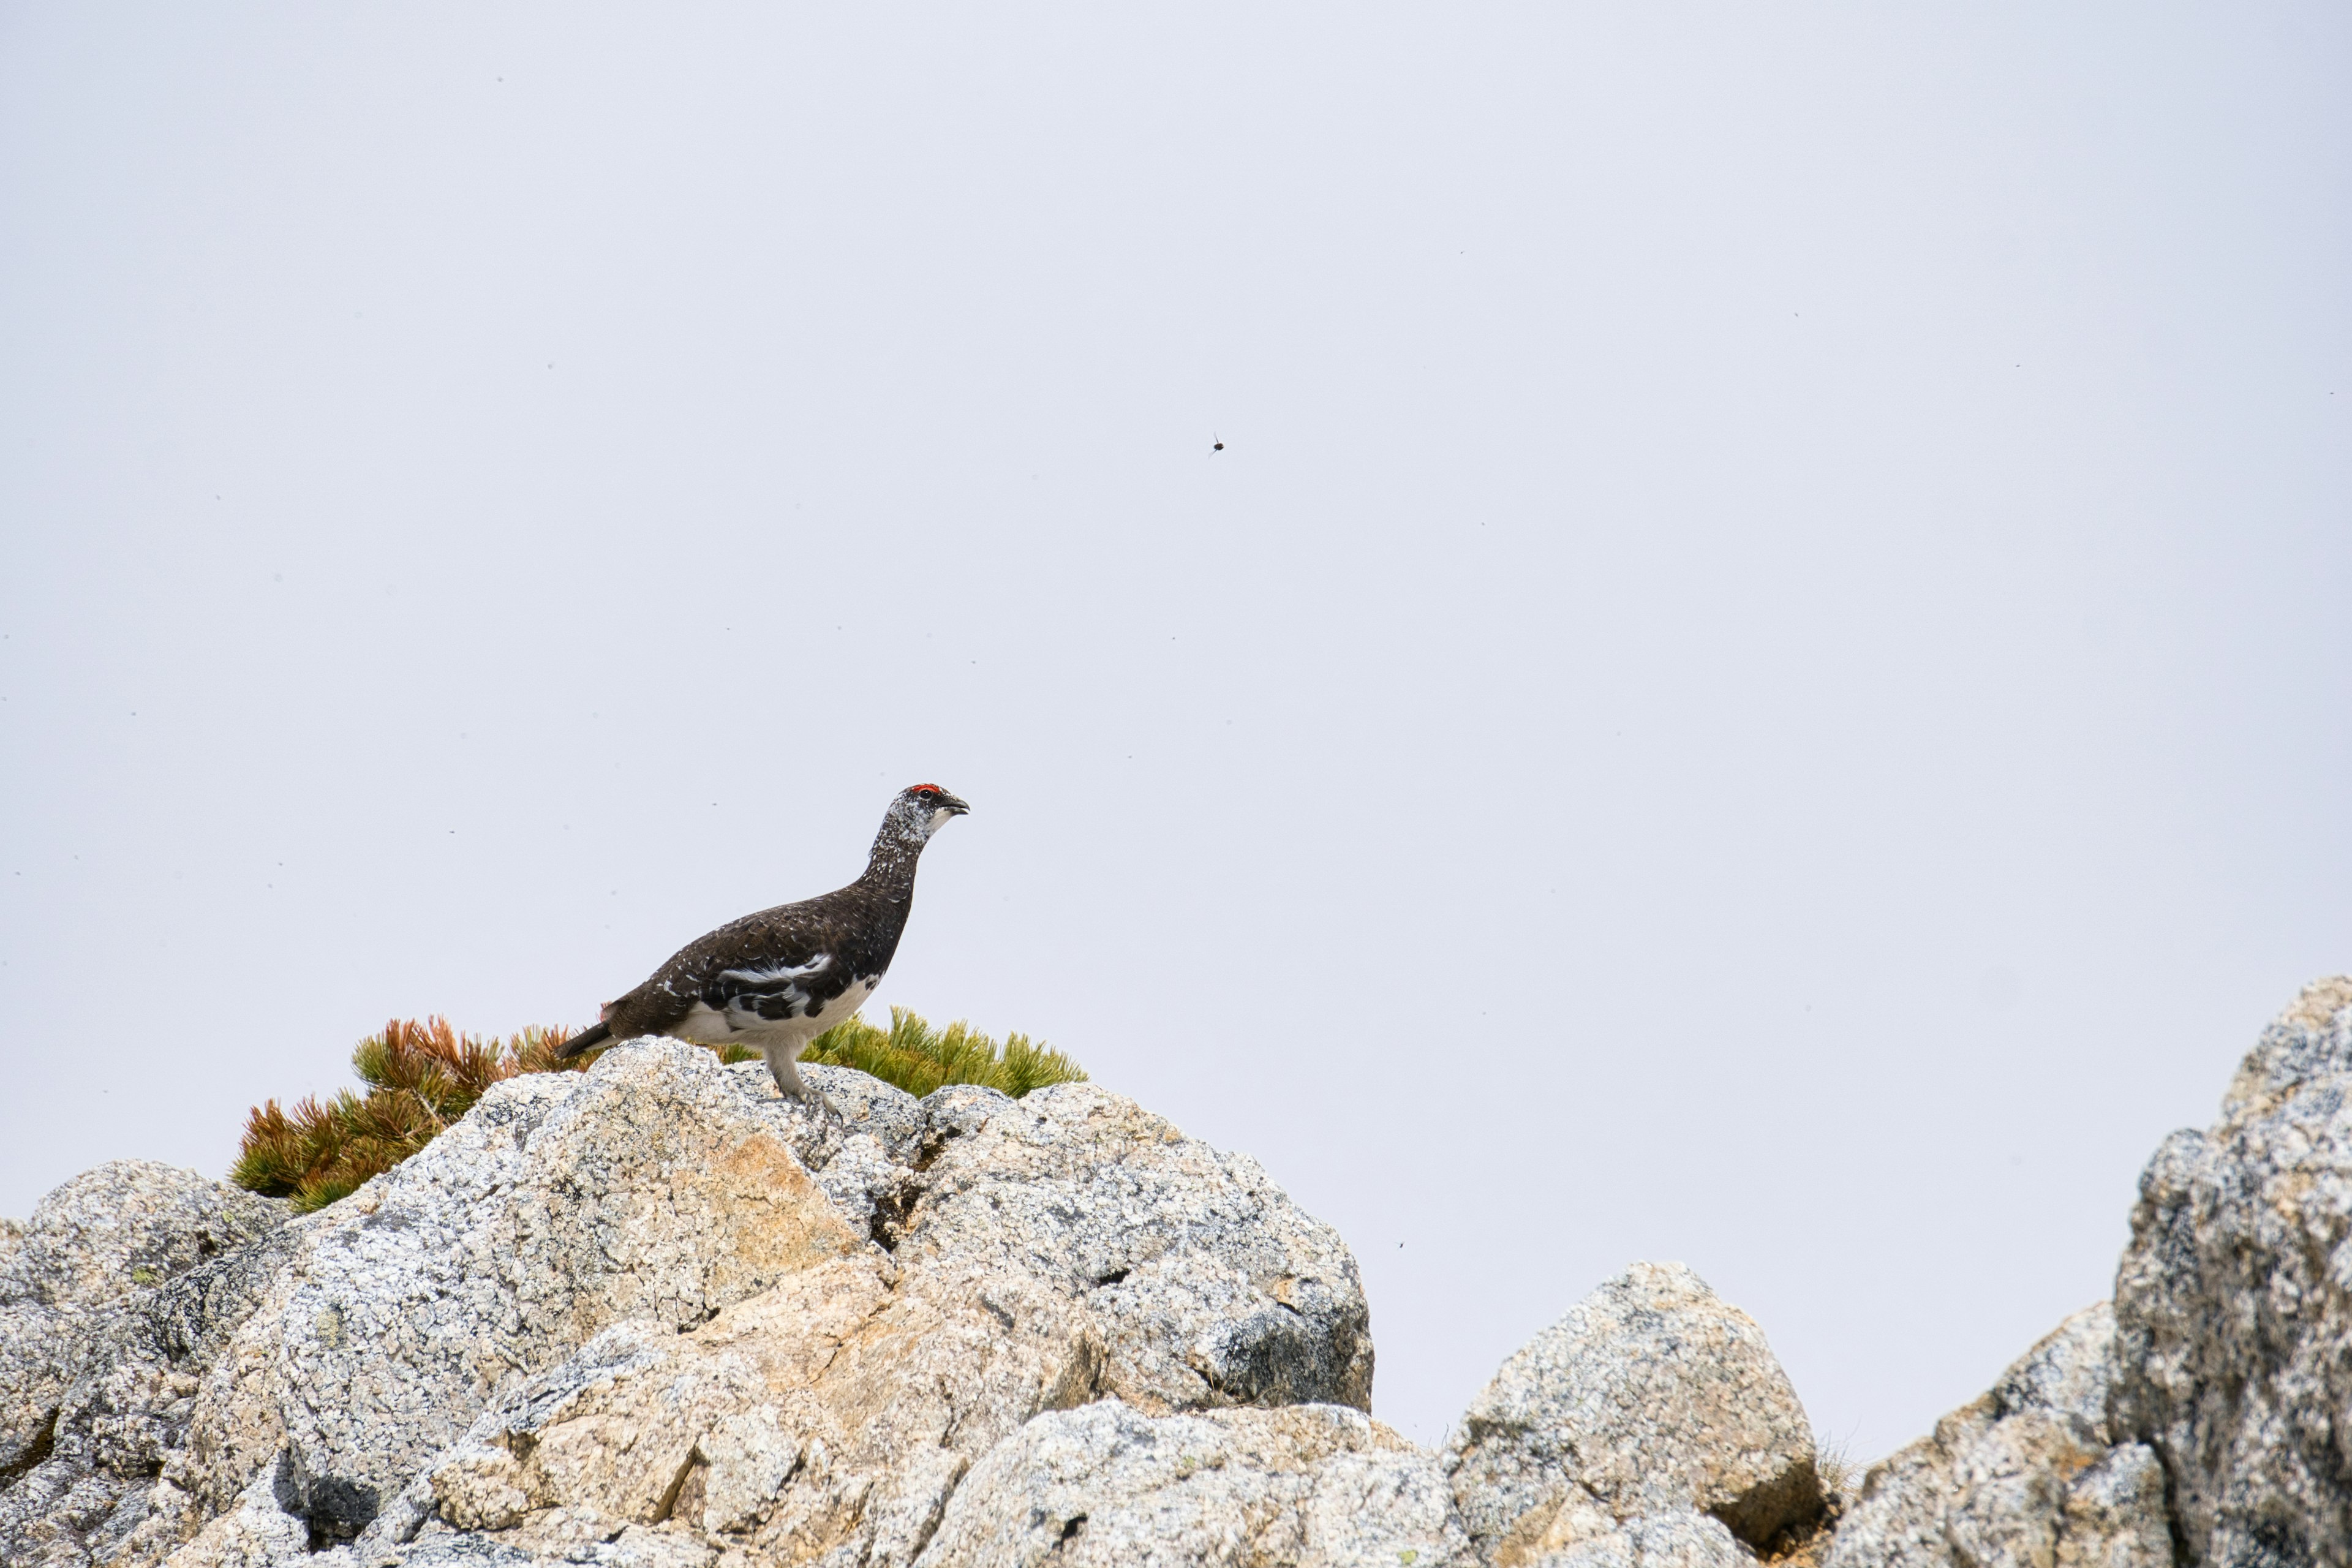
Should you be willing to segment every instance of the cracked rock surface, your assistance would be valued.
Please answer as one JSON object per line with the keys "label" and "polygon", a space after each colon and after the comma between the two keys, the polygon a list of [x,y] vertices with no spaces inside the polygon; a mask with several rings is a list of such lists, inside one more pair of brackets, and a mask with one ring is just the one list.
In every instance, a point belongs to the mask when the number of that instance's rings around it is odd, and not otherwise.
{"label": "cracked rock surface", "polygon": [[166,1457],[184,1445],[202,1356],[217,1345],[212,1328],[237,1310],[256,1286],[249,1260],[265,1254],[288,1215],[282,1205],[185,1171],[145,1161],[116,1161],[75,1177],[47,1196],[24,1226],[9,1226],[0,1254],[0,1562],[10,1565],[106,1560],[150,1536],[148,1494]]}
{"label": "cracked rock surface", "polygon": [[[67,1185],[6,1241],[11,1295],[0,1361],[13,1452],[56,1447],[0,1479],[6,1563],[227,1565],[567,1562],[910,1563],[972,1463],[1037,1413],[1115,1397],[1143,1420],[1198,1410],[1317,1402],[1369,1405],[1372,1352],[1355,1261],[1334,1233],[1295,1207],[1248,1158],[1216,1152],[1098,1086],[1060,1085],[1019,1100],[964,1085],[918,1100],[857,1072],[809,1068],[845,1117],[821,1123],[776,1095],[758,1063],[729,1069],[697,1047],[648,1039],[614,1047],[586,1074],[538,1074],[501,1084],[427,1150],[320,1214],[288,1222],[279,1206],[164,1167],[103,1167]],[[41,1331],[77,1291],[107,1298],[111,1350],[77,1374]],[[72,1374],[90,1387],[91,1417],[75,1426]],[[154,1300],[121,1281],[154,1270]],[[67,1429],[92,1437],[67,1455]]]}
{"label": "cracked rock surface", "polygon": [[1990,1392],[1939,1420],[1934,1432],[1872,1468],[1828,1554],[1828,1568],[1956,1568],[1961,1564],[2083,1564],[2086,1568],[2168,1568],[2173,1560],[2161,1469],[2153,1452],[2141,1444],[2116,1442],[2106,1414],[2116,1370],[2114,1313],[2103,1303],[2074,1315],[2005,1372]]}
{"label": "cracked rock surface", "polygon": [[[1811,1428],[1796,1394],[1753,1320],[1716,1295],[1696,1274],[1680,1264],[1642,1263],[1609,1280],[1508,1360],[1469,1407],[1446,1447],[1445,1461],[1463,1518],[1480,1547],[1497,1565],[1536,1562],[1653,1515],[1704,1514],[1722,1531],[1726,1548],[1735,1537],[1758,1547],[1817,1516],[1822,1508]],[[1644,1550],[1630,1540],[1619,1545],[1638,1563]]]}
{"label": "cracked rock surface", "polygon": [[1039,1417],[992,1449],[954,1494],[923,1561],[926,1568],[992,1568],[1048,1563],[1091,1568],[1298,1563],[1464,1568],[1475,1563],[1437,1459],[1350,1407],[1314,1404],[1278,1409],[1223,1409],[1153,1420],[1115,1398]]}
{"label": "cracked rock surface", "polygon": [[1932,1433],[1872,1468],[1856,1495],[1825,1499],[1808,1418],[1757,1324],[1678,1263],[1635,1264],[1507,1360],[1440,1451],[1419,1449],[1370,1417],[1373,1348],[1354,1258],[1245,1157],[1216,1151],[1098,1085],[1058,1085],[1018,1100],[968,1085],[914,1099],[848,1069],[804,1068],[844,1114],[821,1122],[776,1094],[764,1070],[667,1040],[624,1042],[586,1072],[511,1079],[406,1164],[310,1217],[181,1170],[120,1161],[66,1183],[22,1225],[0,1221],[0,1563],[11,1568],[956,1568],[1055,1563],[1295,1568],[2265,1568],[2352,1562],[2352,1468],[2341,1459],[2352,1366],[2352,978],[2310,986],[2248,1055],[2211,1130],[2174,1134],[2147,1166],[2113,1300],[2073,1316]]}
{"label": "cracked rock surface", "polygon": [[2352,976],[2316,982],[2262,1033],[2228,1089],[2216,1124],[2168,1137],[2145,1170],[2112,1300],[2074,1316],[2009,1370],[1989,1394],[1944,1417],[1933,1434],[1873,1467],[1827,1557],[1830,1568],[2287,1568],[2352,1562],[2352,1467],[2346,1462],[2345,1419],[2352,1405]]}
{"label": "cracked rock surface", "polygon": [[2230,1567],[2352,1562],[2352,976],[2315,983],[2263,1034],[2240,1068],[2212,1128],[2168,1137],[2145,1171],[2114,1296],[2120,1364],[2111,1404],[2117,1432],[2151,1447],[2169,1479],[2185,1562]]}

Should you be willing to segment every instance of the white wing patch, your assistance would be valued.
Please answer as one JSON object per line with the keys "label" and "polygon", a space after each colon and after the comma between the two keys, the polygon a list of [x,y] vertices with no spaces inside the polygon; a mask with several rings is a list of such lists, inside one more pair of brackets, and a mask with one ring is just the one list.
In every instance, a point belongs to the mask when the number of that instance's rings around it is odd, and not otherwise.
{"label": "white wing patch", "polygon": [[718,978],[757,987],[810,978],[824,971],[834,963],[833,954],[821,954],[801,965],[750,969],[732,969],[721,972]]}

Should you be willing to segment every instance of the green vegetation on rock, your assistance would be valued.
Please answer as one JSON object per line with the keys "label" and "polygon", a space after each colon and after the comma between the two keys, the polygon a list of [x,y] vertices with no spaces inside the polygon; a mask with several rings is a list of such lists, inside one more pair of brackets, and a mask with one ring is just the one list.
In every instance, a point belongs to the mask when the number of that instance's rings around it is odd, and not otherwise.
{"label": "green vegetation on rock", "polygon": [[1015,1098],[1053,1084],[1084,1080],[1087,1076],[1074,1060],[1018,1033],[1009,1034],[1001,1047],[961,1020],[939,1029],[906,1008],[894,1006],[887,1031],[855,1016],[817,1037],[800,1059],[802,1063],[856,1068],[919,1097],[949,1084],[970,1083],[993,1088]]}
{"label": "green vegetation on rock", "polygon": [[[352,1065],[366,1089],[341,1091],[325,1102],[308,1096],[286,1109],[273,1100],[250,1111],[230,1180],[263,1195],[289,1198],[299,1213],[321,1209],[415,1153],[473,1107],[493,1084],[525,1072],[585,1070],[600,1051],[561,1062],[554,1056],[572,1032],[558,1027],[529,1027],[506,1040],[461,1036],[442,1017],[394,1021],[354,1047]],[[948,1084],[974,1082],[1018,1097],[1050,1084],[1084,1079],[1087,1076],[1070,1058],[1013,1033],[1001,1045],[961,1022],[937,1028],[907,1009],[895,1007],[887,1030],[855,1016],[816,1038],[800,1061],[860,1069],[919,1097]],[[761,1060],[758,1051],[731,1046],[715,1048],[722,1062]]]}

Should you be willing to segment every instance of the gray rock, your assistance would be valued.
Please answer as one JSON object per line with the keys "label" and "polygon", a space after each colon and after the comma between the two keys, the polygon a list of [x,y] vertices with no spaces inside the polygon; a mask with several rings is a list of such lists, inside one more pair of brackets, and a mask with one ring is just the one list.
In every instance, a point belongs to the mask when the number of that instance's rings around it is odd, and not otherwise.
{"label": "gray rock", "polygon": [[352,1539],[434,1452],[457,1438],[501,1384],[557,1363],[610,1323],[639,1318],[682,1331],[810,1267],[873,1250],[816,1183],[793,1148],[840,1140],[696,1047],[649,1040],[614,1047],[587,1073],[533,1074],[497,1085],[466,1118],[415,1157],[298,1226],[300,1240],[259,1306],[214,1363],[196,1398],[191,1443],[163,1472],[205,1518],[232,1507],[266,1467],[287,1464],[282,1499],[327,1543]]}
{"label": "gray rock", "polygon": [[1292,1206],[1252,1162],[1207,1148],[1108,1090],[1081,1083],[1041,1090],[1017,1102],[989,1090],[952,1087],[922,1101],[923,1126],[875,1210],[881,1246],[828,1259],[680,1334],[644,1321],[614,1325],[572,1357],[503,1394],[356,1544],[362,1562],[432,1549],[449,1532],[551,1559],[635,1527],[643,1551],[670,1536],[712,1542],[772,1561],[905,1565],[924,1547],[966,1471],[1036,1415],[1111,1396],[1148,1415],[1315,1397],[1368,1401],[1370,1355],[1355,1264],[1335,1235]]}
{"label": "gray rock", "polygon": [[1010,1277],[1026,1279],[1085,1312],[1087,1340],[1102,1359],[1093,1392],[1115,1394],[1150,1412],[1246,1404],[1340,1403],[1369,1410],[1373,1367],[1367,1309],[1352,1256],[1335,1232],[1293,1205],[1254,1161],[1186,1138],[1169,1122],[1097,1086],[1079,1082],[1041,1089],[1017,1101],[968,1086],[944,1089],[925,1101],[934,1130],[923,1183],[904,1223],[899,1265],[929,1279]]}
{"label": "gray rock", "polygon": [[2054,1563],[2102,1568],[2168,1568],[2173,1560],[2161,1471],[2151,1450],[2137,1443],[2116,1444],[2106,1412],[2116,1371],[2115,1316],[2105,1302],[2074,1315],[2004,1373],[1990,1392],[1940,1420],[1934,1433],[1872,1467],[1828,1550],[1827,1568],[2051,1568]]}
{"label": "gray rock", "polygon": [[2191,1564],[2262,1565],[2352,1562],[2352,1469],[2347,1469],[2345,1413],[2352,1410],[2352,977],[2319,981],[2266,1030],[2242,1064],[2210,1131],[2173,1133],[2146,1170],[2114,1296],[2120,1358],[2111,1409],[2119,1436],[2147,1444],[2170,1479],[2179,1533]]}
{"label": "gray rock", "polygon": [[171,1280],[284,1223],[283,1207],[189,1172],[152,1162],[118,1160],[77,1176],[45,1197],[26,1225],[14,1227],[14,1241],[0,1267],[0,1476],[21,1465],[49,1426],[59,1399],[86,1352],[120,1314]]}
{"label": "gray rock", "polygon": [[1287,1568],[1291,1565],[1469,1568],[1475,1563],[1437,1460],[1352,1408],[1320,1404],[1150,1418],[1113,1398],[1074,1411],[1040,1415],[992,1447],[948,1501],[936,1533],[918,1561],[921,1568],[1022,1568],[1045,1563],[1108,1568]]}
{"label": "gray rock", "polygon": [[1644,1263],[1607,1282],[1511,1357],[1472,1404],[1446,1447],[1446,1460],[1462,1515],[1481,1551],[1500,1565],[1526,1562],[1614,1532],[1639,1518],[1693,1510],[1712,1515],[1739,1539],[1756,1546],[1812,1520],[1822,1508],[1810,1422],[1759,1327],[1682,1265]]}
{"label": "gray rock", "polygon": [[302,1519],[285,1510],[282,1495],[287,1485],[285,1476],[274,1472],[256,1478],[232,1509],[213,1521],[195,1539],[178,1550],[170,1560],[174,1568],[287,1568],[298,1563],[307,1568],[352,1568],[348,1548],[314,1552],[310,1531]]}
{"label": "gray rock", "polygon": [[[323,1212],[286,1224],[280,1206],[158,1167],[103,1168],[59,1190],[0,1254],[0,1387],[14,1389],[16,1466],[0,1483],[0,1561],[139,1568],[362,1568],[460,1563],[908,1565],[933,1538],[969,1471],[1034,1417],[1109,1398],[1133,1422],[1314,1402],[1368,1405],[1373,1359],[1356,1265],[1336,1235],[1293,1206],[1251,1160],[1214,1151],[1097,1085],[1062,1085],[1015,1101],[985,1089],[952,1087],[920,1101],[845,1068],[809,1069],[844,1119],[821,1122],[779,1097],[758,1063],[732,1068],[675,1041],[621,1045],[585,1074],[537,1075],[503,1084],[421,1154]],[[1311,1464],[1281,1422],[1235,1415],[1226,1440],[1235,1471],[1262,1460],[1313,1561],[1346,1562],[1391,1538],[1461,1543],[1434,1462],[1356,1415],[1326,1411],[1299,1430],[1324,1433]],[[56,1320],[104,1323],[63,1357]]]}
{"label": "gray rock", "polygon": [[79,1564],[113,1556],[150,1520],[150,1489],[165,1455],[184,1438],[194,1384],[184,1340],[207,1330],[206,1292],[286,1220],[285,1207],[188,1172],[146,1161],[104,1164],[67,1183],[42,1201],[0,1266],[0,1563]]}
{"label": "gray rock", "polygon": [[1757,1561],[1715,1517],[1685,1510],[1638,1517],[1615,1529],[1538,1558],[1533,1568],[1748,1568]]}

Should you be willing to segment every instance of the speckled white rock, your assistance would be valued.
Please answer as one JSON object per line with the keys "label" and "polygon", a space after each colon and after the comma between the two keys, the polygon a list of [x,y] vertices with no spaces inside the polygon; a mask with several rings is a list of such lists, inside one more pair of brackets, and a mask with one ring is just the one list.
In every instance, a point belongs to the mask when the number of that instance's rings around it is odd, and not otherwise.
{"label": "speckled white rock", "polygon": [[754,1560],[905,1565],[925,1543],[964,1470],[1034,1415],[1111,1395],[1150,1413],[1317,1397],[1368,1401],[1370,1352],[1354,1262],[1331,1231],[1296,1210],[1252,1162],[1198,1144],[1120,1096],[1084,1083],[1041,1090],[1019,1101],[971,1087],[943,1089],[922,1103],[923,1129],[892,1182],[876,1184],[875,1230],[895,1245],[828,1260],[680,1335],[625,1323],[499,1399],[359,1542],[360,1555],[451,1550],[446,1532],[543,1556],[632,1527],[751,1552]]}
{"label": "speckled white rock", "polygon": [[[102,1359],[58,1397],[59,1458],[0,1489],[0,1506],[42,1525],[0,1559],[121,1568],[526,1562],[908,1564],[929,1540],[968,1468],[1032,1416],[1112,1394],[1147,1415],[1313,1399],[1368,1405],[1372,1358],[1355,1264],[1337,1236],[1294,1207],[1251,1161],[1205,1147],[1115,1094],[1082,1083],[1022,1100],[961,1086],[919,1101],[854,1071],[809,1069],[847,1121],[823,1124],[779,1097],[758,1063],[731,1068],[674,1041],[618,1046],[586,1074],[536,1075],[503,1085],[423,1153],[341,1202],[174,1279],[119,1321]],[[47,1204],[7,1261],[20,1275],[38,1247],[50,1297],[142,1267],[144,1242],[58,1251],[80,1192],[107,1183],[101,1171]],[[204,1184],[276,1223],[279,1207]]]}
{"label": "speckled white rock", "polygon": [[1511,1357],[1470,1406],[1447,1446],[1447,1461],[1461,1514],[1482,1551],[1506,1568],[1604,1534],[1640,1517],[1695,1510],[1718,1517],[1738,1536],[1757,1545],[1816,1514],[1822,1506],[1810,1422],[1758,1325],[1680,1264],[1643,1263],[1607,1282]]}
{"label": "speckled white rock", "polygon": [[306,1522],[284,1510],[278,1495],[283,1478],[267,1473],[254,1479],[231,1510],[218,1516],[169,1558],[170,1568],[285,1568],[299,1563],[306,1568],[352,1568],[348,1548],[335,1548],[313,1553]]}
{"label": "speckled white rock", "polygon": [[208,1514],[231,1505],[263,1468],[288,1456],[291,1504],[329,1541],[350,1538],[435,1452],[460,1436],[501,1383],[556,1363],[609,1323],[642,1317],[677,1331],[810,1267],[870,1248],[793,1152],[797,1114],[693,1047],[648,1040],[615,1047],[586,1074],[535,1074],[497,1085],[465,1119],[409,1161],[298,1226],[300,1241],[270,1291],[208,1373],[196,1401],[192,1442],[164,1473]]}
{"label": "speckled white rock", "polygon": [[1589,1537],[1559,1551],[1544,1552],[1533,1560],[1532,1568],[1753,1568],[1755,1554],[1744,1549],[1718,1520],[1686,1509],[1638,1517],[1599,1535]]}
{"label": "speckled white rock", "polygon": [[163,1284],[278,1226],[287,1216],[283,1206],[188,1171],[146,1161],[115,1161],[74,1177],[44,1198],[26,1225],[11,1224],[14,1240],[0,1265],[0,1470],[17,1465],[47,1425],[82,1353],[119,1311],[147,1300]]}
{"label": "speckled white rock", "polygon": [[1114,1399],[1040,1416],[992,1448],[954,1493],[919,1568],[1028,1568],[1048,1563],[1071,1568],[1466,1568],[1475,1563],[1436,1459],[1352,1408],[1325,1405],[1150,1417]]}
{"label": "speckled white rock", "polygon": [[1189,1139],[1165,1120],[1097,1085],[1077,1082],[1038,1090],[1018,1101],[976,1088],[944,1089],[926,1100],[938,1149],[901,1230],[898,1263],[925,1279],[1026,1279],[1084,1312],[1086,1340],[1102,1359],[1097,1388],[1152,1412],[1229,1405],[1333,1402],[1369,1409],[1373,1363],[1367,1310],[1353,1258],[1336,1233],[1293,1205],[1254,1160]]}
{"label": "speckled white rock", "polygon": [[79,1565],[115,1554],[152,1515],[147,1497],[157,1466],[184,1436],[194,1379],[172,1347],[204,1337],[203,1307],[218,1263],[285,1223],[285,1207],[191,1173],[151,1162],[121,1160],[82,1173],[47,1195],[23,1227],[0,1270],[0,1563]]}
{"label": "speckled white rock", "polygon": [[2115,1444],[2106,1412],[2116,1369],[2114,1316],[2103,1302],[2070,1318],[2005,1373],[1991,1391],[1939,1420],[1935,1432],[1872,1468],[1829,1549],[1828,1568],[2171,1568],[2172,1552],[2160,1469],[2151,1450],[2138,1444]]}
{"label": "speckled white rock", "polygon": [[2352,976],[2315,983],[2262,1036],[2241,1067],[2211,1130],[2173,1133],[2145,1171],[2115,1292],[2120,1360],[2112,1410],[2118,1436],[2147,1442],[2171,1477],[2179,1527],[2191,1562],[2219,1567],[2352,1562],[2352,1471],[2347,1468],[2347,1412],[2352,1412]]}

